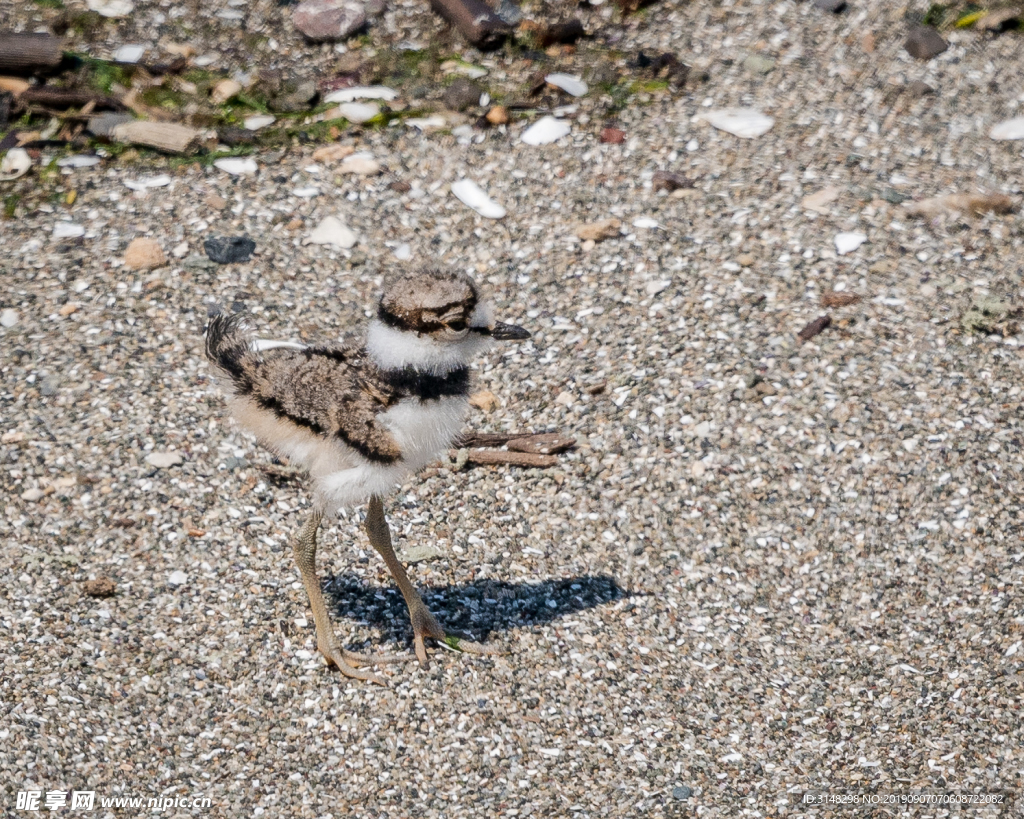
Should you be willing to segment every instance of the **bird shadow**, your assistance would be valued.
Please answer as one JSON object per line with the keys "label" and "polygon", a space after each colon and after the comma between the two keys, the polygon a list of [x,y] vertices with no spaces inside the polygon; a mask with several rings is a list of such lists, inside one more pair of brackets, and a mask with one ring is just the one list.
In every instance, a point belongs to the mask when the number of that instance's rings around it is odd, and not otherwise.
{"label": "bird shadow", "polygon": [[[467,634],[472,640],[485,641],[493,633],[550,622],[571,614],[633,596],[609,576],[596,575],[527,583],[511,583],[487,578],[466,584],[435,588],[421,586],[419,590],[427,606],[449,632]],[[359,577],[349,574],[334,575],[326,587],[325,592],[336,615],[385,629],[385,639],[403,641],[411,638],[412,631],[407,607],[397,588],[368,586]]]}

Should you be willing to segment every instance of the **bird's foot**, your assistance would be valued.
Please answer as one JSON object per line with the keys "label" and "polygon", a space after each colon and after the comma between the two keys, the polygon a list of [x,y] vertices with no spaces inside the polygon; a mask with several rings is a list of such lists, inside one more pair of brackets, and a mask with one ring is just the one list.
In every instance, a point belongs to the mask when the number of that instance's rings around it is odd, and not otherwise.
{"label": "bird's foot", "polygon": [[349,677],[382,685],[387,685],[383,679],[369,671],[361,670],[359,666],[375,665],[408,661],[413,658],[407,655],[369,655],[350,651],[338,645],[336,641],[318,644],[319,650],[323,653],[329,664],[335,665],[343,675]]}
{"label": "bird's foot", "polygon": [[504,653],[501,649],[496,647],[483,645],[460,637],[456,635],[449,635],[425,606],[421,604],[410,612],[414,633],[414,641],[416,656],[421,664],[426,664],[427,656],[424,639],[434,639],[441,646],[454,651],[479,655],[494,655]]}

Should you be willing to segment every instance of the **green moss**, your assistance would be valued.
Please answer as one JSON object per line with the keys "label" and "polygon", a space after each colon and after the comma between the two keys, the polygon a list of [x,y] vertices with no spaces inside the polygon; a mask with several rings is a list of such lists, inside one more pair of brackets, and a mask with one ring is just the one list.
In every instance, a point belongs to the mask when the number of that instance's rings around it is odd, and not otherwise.
{"label": "green moss", "polygon": [[82,68],[85,84],[105,94],[110,94],[114,85],[129,86],[135,68],[85,56],[78,56],[82,61]]}
{"label": "green moss", "polygon": [[144,90],[140,96],[140,100],[145,104],[149,106],[162,108],[170,110],[178,110],[186,103],[186,96],[180,92],[161,86],[154,86]]}
{"label": "green moss", "polygon": [[668,80],[639,80],[630,84],[630,93],[634,94],[639,93],[653,93],[670,89],[670,84]]}
{"label": "green moss", "polygon": [[100,31],[106,23],[107,19],[95,11],[69,12],[62,20],[62,27],[67,31],[82,35],[93,35]]}
{"label": "green moss", "polygon": [[3,214],[6,219],[11,219],[15,218],[21,198],[19,194],[8,194],[3,201]]}
{"label": "green moss", "polygon": [[63,9],[64,7],[62,0],[32,0],[35,4],[43,8],[58,9]]}
{"label": "green moss", "polygon": [[938,3],[933,3],[928,9],[922,20],[924,25],[939,28],[943,23],[949,10],[949,6]]}

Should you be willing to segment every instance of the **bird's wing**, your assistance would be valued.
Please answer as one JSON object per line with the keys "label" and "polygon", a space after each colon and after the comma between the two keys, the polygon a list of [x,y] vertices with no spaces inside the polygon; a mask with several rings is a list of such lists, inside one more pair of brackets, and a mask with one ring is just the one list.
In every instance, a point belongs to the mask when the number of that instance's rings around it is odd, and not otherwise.
{"label": "bird's wing", "polygon": [[373,389],[373,380],[366,375],[370,366],[357,350],[339,346],[310,347],[296,350],[290,346],[276,346],[246,357],[247,381],[252,385],[248,395],[263,408],[288,421],[328,438],[335,437],[368,459],[380,463],[393,463],[402,457],[402,451],[392,434],[377,418],[396,399],[387,389]]}

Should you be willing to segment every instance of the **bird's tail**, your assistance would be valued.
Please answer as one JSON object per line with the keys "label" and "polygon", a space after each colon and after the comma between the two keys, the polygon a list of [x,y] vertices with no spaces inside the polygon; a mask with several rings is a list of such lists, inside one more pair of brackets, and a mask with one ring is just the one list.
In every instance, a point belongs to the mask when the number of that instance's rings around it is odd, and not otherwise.
{"label": "bird's tail", "polygon": [[244,385],[251,383],[252,369],[259,359],[253,348],[253,340],[246,323],[248,316],[242,312],[231,315],[220,314],[212,317],[207,328],[205,348],[208,359],[229,375],[236,387],[244,389]]}

